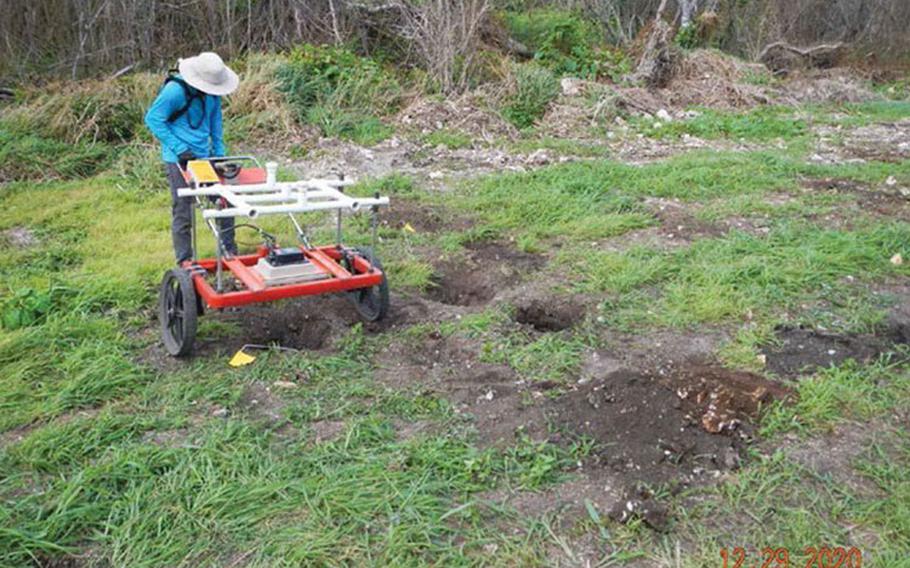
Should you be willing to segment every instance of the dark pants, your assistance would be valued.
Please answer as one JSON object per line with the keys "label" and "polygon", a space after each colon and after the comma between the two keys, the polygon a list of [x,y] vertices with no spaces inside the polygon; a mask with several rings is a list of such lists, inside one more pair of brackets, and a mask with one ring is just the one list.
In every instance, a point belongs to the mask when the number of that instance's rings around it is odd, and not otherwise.
{"label": "dark pants", "polygon": [[[189,197],[177,197],[177,189],[188,187],[178,166],[172,163],[166,163],[166,173],[172,197],[172,237],[176,260],[178,264],[191,259],[193,255],[191,233],[194,199]],[[234,218],[221,218],[217,220],[217,225],[221,234],[221,241],[225,250],[232,254],[236,254],[237,250],[234,233]]]}

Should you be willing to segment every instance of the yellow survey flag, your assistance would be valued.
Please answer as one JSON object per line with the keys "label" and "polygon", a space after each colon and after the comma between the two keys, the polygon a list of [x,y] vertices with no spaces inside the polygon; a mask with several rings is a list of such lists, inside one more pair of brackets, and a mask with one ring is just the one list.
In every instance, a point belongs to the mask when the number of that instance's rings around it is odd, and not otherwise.
{"label": "yellow survey flag", "polygon": [[405,223],[404,227],[403,228],[405,232],[416,233],[416,231],[410,223]]}
{"label": "yellow survey flag", "polygon": [[246,353],[241,349],[236,352],[229,362],[229,365],[233,367],[239,367],[244,366],[250,364],[255,361],[256,357]]}

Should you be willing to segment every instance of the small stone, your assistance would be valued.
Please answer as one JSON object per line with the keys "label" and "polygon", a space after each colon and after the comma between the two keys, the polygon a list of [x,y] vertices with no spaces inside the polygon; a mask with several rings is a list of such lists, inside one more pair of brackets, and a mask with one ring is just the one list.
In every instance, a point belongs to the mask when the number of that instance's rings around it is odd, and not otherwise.
{"label": "small stone", "polygon": [[296,383],[282,380],[278,380],[273,383],[274,386],[278,388],[288,389],[292,389],[298,386]]}
{"label": "small stone", "polygon": [[672,117],[666,109],[661,109],[656,112],[656,117],[660,120],[668,123],[673,121]]}
{"label": "small stone", "polygon": [[227,417],[228,413],[227,409],[223,407],[217,407],[211,413],[213,417]]}
{"label": "small stone", "polygon": [[443,173],[439,171],[433,171],[429,173],[429,178],[432,179],[439,179],[445,176],[444,175]]}
{"label": "small stone", "polygon": [[885,184],[890,187],[894,186],[897,182],[896,178],[892,175],[893,176],[890,176],[886,179]]}

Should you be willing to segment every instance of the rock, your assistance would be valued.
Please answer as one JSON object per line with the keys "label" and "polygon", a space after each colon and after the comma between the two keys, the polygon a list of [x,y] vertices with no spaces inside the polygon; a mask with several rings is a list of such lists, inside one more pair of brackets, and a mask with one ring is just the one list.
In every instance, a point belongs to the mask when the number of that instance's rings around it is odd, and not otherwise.
{"label": "rock", "polygon": [[661,109],[656,112],[656,117],[660,120],[668,123],[673,121],[672,117],[666,109]]}
{"label": "rock", "polygon": [[897,182],[896,178],[892,175],[893,176],[890,176],[886,179],[885,184],[890,187],[894,186]]}
{"label": "rock", "polygon": [[226,408],[222,407],[216,407],[211,413],[213,417],[227,417],[229,413],[229,412]]}
{"label": "rock", "polygon": [[273,383],[273,386],[280,388],[287,389],[292,389],[298,386],[296,383],[282,380],[278,380]]}
{"label": "rock", "polygon": [[560,82],[562,93],[564,96],[571,97],[578,96],[584,93],[584,84],[582,80],[574,77],[563,77]]}
{"label": "rock", "polygon": [[445,176],[442,172],[438,171],[434,171],[430,172],[428,177],[431,179],[440,179]]}

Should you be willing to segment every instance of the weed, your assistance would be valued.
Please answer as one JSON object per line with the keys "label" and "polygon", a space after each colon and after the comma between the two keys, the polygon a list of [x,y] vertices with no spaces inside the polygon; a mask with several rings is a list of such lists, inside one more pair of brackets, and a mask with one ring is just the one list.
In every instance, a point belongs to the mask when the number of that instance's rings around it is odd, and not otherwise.
{"label": "weed", "polygon": [[505,118],[519,128],[526,128],[530,126],[544,114],[549,104],[559,93],[559,84],[555,75],[547,69],[533,63],[513,65],[512,70],[514,85],[513,92],[506,97],[502,104],[502,113]]}

